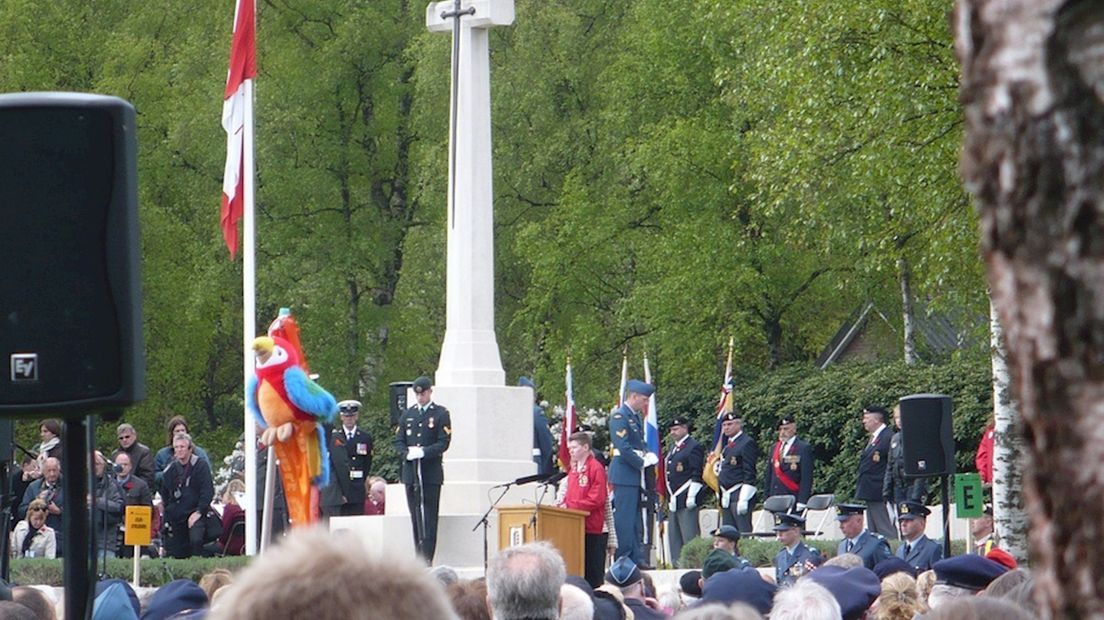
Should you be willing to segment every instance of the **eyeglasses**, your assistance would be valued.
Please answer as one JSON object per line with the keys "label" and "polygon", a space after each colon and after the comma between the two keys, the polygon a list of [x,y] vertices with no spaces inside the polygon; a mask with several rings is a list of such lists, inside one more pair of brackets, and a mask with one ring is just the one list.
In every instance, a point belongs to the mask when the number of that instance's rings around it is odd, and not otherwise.
{"label": "eyeglasses", "polygon": [[47,508],[41,507],[33,507],[28,510],[31,512],[45,512]]}
{"label": "eyeglasses", "polygon": [[118,438],[120,440],[128,439],[131,438],[131,435],[119,435]]}

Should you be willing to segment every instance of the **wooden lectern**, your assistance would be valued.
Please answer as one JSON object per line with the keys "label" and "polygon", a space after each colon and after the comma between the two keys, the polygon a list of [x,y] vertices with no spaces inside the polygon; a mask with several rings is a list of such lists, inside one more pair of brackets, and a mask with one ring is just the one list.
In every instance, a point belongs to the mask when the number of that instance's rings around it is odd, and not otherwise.
{"label": "wooden lectern", "polygon": [[512,546],[538,541],[547,541],[558,550],[563,558],[567,573],[582,577],[584,573],[584,527],[586,512],[578,510],[560,508],[546,505],[506,506],[497,509],[498,515],[499,550]]}

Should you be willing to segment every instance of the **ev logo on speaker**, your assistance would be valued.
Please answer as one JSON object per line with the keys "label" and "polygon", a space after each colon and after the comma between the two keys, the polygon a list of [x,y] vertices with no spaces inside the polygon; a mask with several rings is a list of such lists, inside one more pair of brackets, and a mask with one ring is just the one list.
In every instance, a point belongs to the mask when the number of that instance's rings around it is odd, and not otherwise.
{"label": "ev logo on speaker", "polygon": [[11,355],[11,382],[26,382],[38,380],[37,353],[19,353]]}

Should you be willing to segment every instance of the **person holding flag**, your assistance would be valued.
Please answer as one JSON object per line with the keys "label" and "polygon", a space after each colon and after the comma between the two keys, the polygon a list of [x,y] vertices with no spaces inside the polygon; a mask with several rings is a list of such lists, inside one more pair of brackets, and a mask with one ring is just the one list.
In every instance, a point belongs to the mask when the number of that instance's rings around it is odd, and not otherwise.
{"label": "person holding flag", "polygon": [[769,463],[765,473],[764,490],[767,497],[778,495],[789,495],[795,497],[795,504],[791,511],[797,513],[802,513],[811,494],[813,471],[813,451],[811,445],[796,437],[796,424],[793,416],[785,415],[778,420],[778,441],[772,446]]}
{"label": "person holding flag", "polygon": [[676,566],[683,546],[700,535],[698,496],[703,488],[702,478],[705,456],[704,447],[690,435],[690,423],[687,417],[678,416],[668,424],[668,433],[672,443],[665,457],[666,487],[671,496],[668,503],[669,517],[669,542],[672,565]]}
{"label": "person holding flag", "polygon": [[640,505],[644,479],[644,468],[656,465],[659,459],[657,455],[647,450],[643,425],[640,415],[654,390],[653,385],[634,379],[625,382],[625,395],[621,406],[614,410],[609,423],[610,438],[614,448],[613,455],[609,468],[609,481],[613,487],[614,525],[618,543],[615,558],[628,557],[639,566],[648,566],[647,558],[643,557],[643,525],[641,520]]}
{"label": "person holding flag", "polygon": [[750,503],[756,492],[756,468],[759,455],[759,451],[755,441],[742,430],[742,416],[735,410],[724,414],[722,421],[722,431],[721,450],[717,474],[720,490],[719,496],[722,509],[722,523],[736,526],[742,534],[752,532],[751,507]]}

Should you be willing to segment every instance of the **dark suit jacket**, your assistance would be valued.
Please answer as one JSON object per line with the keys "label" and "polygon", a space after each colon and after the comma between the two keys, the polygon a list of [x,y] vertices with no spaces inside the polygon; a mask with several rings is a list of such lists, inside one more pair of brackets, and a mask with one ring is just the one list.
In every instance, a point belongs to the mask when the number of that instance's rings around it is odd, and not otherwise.
{"label": "dark suit jacket", "polygon": [[785,455],[781,455],[779,466],[787,477],[798,484],[798,488],[796,492],[790,490],[775,474],[774,451],[777,447],[778,441],[771,445],[767,463],[763,488],[766,497],[777,495],[795,495],[797,503],[806,504],[811,494],[814,454],[810,444],[796,437]]}
{"label": "dark suit jacket", "polygon": [[889,460],[883,482],[883,494],[887,501],[892,501],[895,505],[906,500],[924,503],[927,490],[927,482],[925,478],[906,479],[905,474],[905,464],[901,432],[899,431],[892,435],[889,452]]}
{"label": "dark suit jacket", "polygon": [[[733,441],[729,441],[727,437],[722,437],[721,471],[718,478],[721,486],[726,490],[736,484],[744,484],[755,485],[757,481],[756,470],[756,464],[759,454],[757,445],[747,432],[743,432]],[[733,496],[732,501],[736,501],[737,497]]]}
{"label": "dark suit jacket", "polygon": [[935,541],[928,539],[925,535],[921,535],[916,542],[912,543],[907,558],[905,551],[907,543],[903,543],[897,548],[896,556],[904,560],[910,565],[917,569],[918,573],[931,569],[935,562],[943,558],[943,546]]}
{"label": "dark suit jacket", "polygon": [[[665,471],[668,492],[673,494],[678,491],[688,482],[695,482],[702,483],[702,477],[705,455],[704,447],[691,436],[687,436],[681,445],[676,448],[669,449],[665,456]],[[676,509],[685,508],[689,495],[688,489],[676,496]]]}
{"label": "dark suit jacket", "polygon": [[130,506],[134,505],[139,506],[152,506],[152,493],[149,487],[144,480],[133,475],[129,475],[126,482],[119,482],[124,497],[125,505]]}
{"label": "dark suit jacket", "polygon": [[418,461],[406,461],[407,447],[422,446],[425,456],[420,460],[422,483],[428,485],[443,485],[443,454],[450,445],[452,428],[450,416],[447,409],[431,401],[423,414],[417,404],[407,409],[399,419],[394,445],[401,459],[400,479],[403,484],[414,484],[418,482]]}
{"label": "dark suit jacket", "polygon": [[859,464],[857,486],[855,497],[860,500],[877,502],[886,501],[882,493],[892,435],[887,425],[882,430],[873,444],[868,440],[864,445]]}

